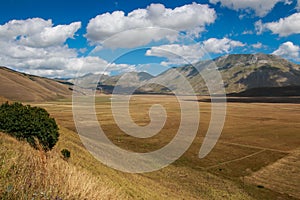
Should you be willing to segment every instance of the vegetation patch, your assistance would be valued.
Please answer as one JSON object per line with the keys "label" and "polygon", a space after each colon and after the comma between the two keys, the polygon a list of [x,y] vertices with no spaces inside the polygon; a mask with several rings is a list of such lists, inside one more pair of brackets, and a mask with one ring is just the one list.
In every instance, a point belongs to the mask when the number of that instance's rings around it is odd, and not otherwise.
{"label": "vegetation patch", "polygon": [[64,159],[67,160],[70,158],[71,154],[71,152],[67,149],[63,149],[62,151],[61,149],[61,154],[62,154]]}
{"label": "vegetation patch", "polygon": [[50,117],[49,113],[45,109],[37,107],[32,107],[29,105],[23,105],[20,103],[11,103],[6,102],[0,106],[0,131],[7,133],[12,136],[20,140],[26,140],[32,147],[37,148],[41,147],[45,151],[51,150],[57,142],[59,137],[58,127],[54,119]]}

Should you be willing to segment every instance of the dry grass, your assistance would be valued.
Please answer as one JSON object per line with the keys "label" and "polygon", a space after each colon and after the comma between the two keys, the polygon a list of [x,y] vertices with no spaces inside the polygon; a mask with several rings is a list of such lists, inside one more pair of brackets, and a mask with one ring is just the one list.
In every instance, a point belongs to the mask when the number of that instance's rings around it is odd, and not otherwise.
{"label": "dry grass", "polygon": [[62,84],[50,79],[28,75],[13,71],[3,67],[0,67],[0,94],[5,97],[11,100],[18,101],[40,101],[53,100],[59,98],[68,97],[73,93],[69,90],[69,86]]}
{"label": "dry grass", "polygon": [[300,189],[299,191],[300,185],[300,149],[292,152],[287,156],[268,166],[252,174],[248,177],[246,177],[246,180],[258,185],[275,190],[279,192],[288,194],[293,197],[298,198],[300,197]]}
{"label": "dry grass", "polygon": [[0,96],[0,104],[5,103],[5,102],[9,101],[7,98]]}
{"label": "dry grass", "polygon": [[[124,199],[296,199],[296,197],[290,197],[288,192],[282,192],[272,187],[259,188],[255,182],[243,181],[247,178],[265,168],[272,177],[280,177],[280,181],[288,181],[293,175],[293,169],[288,169],[282,177],[277,173],[271,173],[273,168],[267,168],[279,160],[283,159],[300,146],[300,108],[298,104],[238,103],[229,103],[225,126],[221,137],[213,151],[204,159],[198,159],[198,153],[208,126],[210,117],[210,103],[200,102],[201,114],[200,129],[194,142],[185,154],[173,164],[159,171],[145,174],[128,174],[116,171],[103,165],[87,152],[77,135],[72,116],[72,105],[70,100],[33,104],[46,108],[60,125],[61,136],[56,149],[68,148],[72,154],[69,164],[87,171],[112,188],[116,188]],[[136,123],[143,125],[149,123],[148,108],[156,102],[164,105],[168,114],[168,119],[163,130],[155,136],[147,139],[137,139],[127,135],[120,130],[115,123],[111,113],[109,96],[101,96],[96,98],[96,109],[98,118],[102,127],[113,142],[123,148],[139,152],[148,152],[160,148],[169,142],[176,132],[179,125],[180,116],[178,104],[173,96],[152,96],[138,95],[132,97],[131,108],[131,116]],[[300,180],[296,176],[296,182]],[[296,188],[296,193],[300,190]]]}
{"label": "dry grass", "polygon": [[1,199],[83,199],[119,199],[122,197],[115,188],[110,187],[101,181],[86,170],[75,166],[62,159],[57,150],[47,153],[32,149],[29,145],[24,142],[19,142],[12,138],[1,133],[0,136],[0,186],[0,195]]}

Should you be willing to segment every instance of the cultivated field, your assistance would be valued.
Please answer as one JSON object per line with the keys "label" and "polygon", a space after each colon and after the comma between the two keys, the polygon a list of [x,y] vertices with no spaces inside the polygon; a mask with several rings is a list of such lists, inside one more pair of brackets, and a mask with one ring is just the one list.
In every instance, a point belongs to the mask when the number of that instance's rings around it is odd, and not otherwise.
{"label": "cultivated field", "polygon": [[[94,159],[84,148],[77,134],[72,115],[72,100],[63,100],[55,102],[30,104],[46,108],[57,121],[60,127],[61,136],[57,148],[67,148],[71,150],[72,155],[69,162],[88,170],[95,176],[99,176],[104,180],[111,181],[110,186],[117,188],[119,193],[129,199],[264,199],[295,199],[300,198],[300,156],[299,152],[300,146],[300,104],[284,103],[240,103],[236,102],[228,103],[226,120],[223,132],[217,144],[211,153],[203,159],[198,158],[199,149],[206,132],[210,119],[210,102],[199,102],[201,118],[199,123],[200,127],[196,138],[190,148],[181,158],[171,165],[158,171],[144,174],[133,174],[123,173],[109,168]],[[168,118],[164,127],[157,135],[146,139],[139,139],[129,136],[122,132],[113,119],[110,105],[110,96],[96,96],[96,111],[101,126],[109,138],[118,146],[135,152],[149,152],[160,148],[167,144],[176,134],[180,121],[180,110],[178,102],[174,96],[135,95],[131,98],[130,107],[130,114],[136,123],[143,126],[149,123],[148,110],[151,105],[159,103],[164,106],[167,112]]]}

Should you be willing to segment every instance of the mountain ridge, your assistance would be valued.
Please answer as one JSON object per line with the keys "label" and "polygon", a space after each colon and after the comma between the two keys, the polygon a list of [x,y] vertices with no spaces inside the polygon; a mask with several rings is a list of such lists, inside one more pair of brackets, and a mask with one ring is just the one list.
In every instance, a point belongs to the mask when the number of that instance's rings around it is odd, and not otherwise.
{"label": "mountain ridge", "polygon": [[[170,89],[177,89],[181,87],[182,81],[179,80],[178,73],[182,74],[187,81],[191,84],[197,94],[202,95],[208,95],[208,89],[203,78],[199,72],[204,69],[209,65],[215,65],[222,77],[226,94],[240,93],[255,88],[268,88],[279,87],[300,86],[300,65],[291,62],[285,59],[275,55],[269,54],[255,53],[257,54],[231,54],[215,58],[211,60],[200,61],[191,65],[186,65],[174,68],[171,68],[154,77],[150,75],[146,78],[137,82],[139,79],[137,72],[128,72],[124,74],[128,77],[127,83],[123,77],[122,85],[118,85],[126,91],[128,88],[132,88],[143,84],[146,86],[139,87],[136,93],[144,93],[167,94],[173,93]],[[104,92],[111,93],[122,74],[117,76],[106,77],[106,79],[101,81],[100,88],[105,89]],[[167,88],[157,84],[153,84],[153,82],[168,82],[171,88]],[[146,72],[141,72],[146,74]]]}
{"label": "mountain ridge", "polygon": [[[91,74],[87,74],[76,79],[61,80],[42,77],[37,76],[15,71],[6,67],[0,67],[0,94],[4,99],[22,101],[43,101],[52,100],[60,98],[70,97],[72,93],[72,84],[78,84],[82,87],[92,89],[96,88],[104,93],[111,93],[122,76],[122,84],[117,86],[120,91],[128,92],[134,90],[136,94],[173,94],[171,90],[186,89],[182,87],[182,81],[178,75],[181,74],[190,84],[198,95],[207,95],[209,94],[203,78],[199,72],[205,68],[210,64],[214,64],[220,73],[222,77],[227,95],[239,96],[254,96],[252,95],[267,96],[273,95],[280,96],[295,96],[299,94],[298,89],[300,86],[300,65],[294,63],[275,55],[258,53],[256,54],[231,54],[223,56],[210,60],[200,61],[191,65],[187,65],[171,68],[163,72],[156,76],[153,76],[146,72],[127,72],[120,75],[114,76]],[[156,83],[168,83],[169,88]],[[284,92],[283,88],[288,88],[290,92]]]}

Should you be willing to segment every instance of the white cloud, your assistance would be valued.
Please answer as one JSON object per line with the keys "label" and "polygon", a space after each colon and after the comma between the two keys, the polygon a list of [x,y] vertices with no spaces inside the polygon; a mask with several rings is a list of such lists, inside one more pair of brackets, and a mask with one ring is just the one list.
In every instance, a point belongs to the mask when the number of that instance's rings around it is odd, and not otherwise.
{"label": "white cloud", "polygon": [[[86,37],[93,43],[100,44],[106,44],[104,46],[116,48],[120,44],[121,47],[134,47],[144,45],[152,41],[157,41],[166,38],[169,40],[174,41],[177,36],[177,31],[185,32],[191,36],[198,37],[201,32],[205,30],[205,26],[214,22],[216,18],[215,10],[206,5],[193,3],[172,9],[167,8],[162,4],[152,4],[145,9],[137,9],[125,15],[124,11],[116,11],[112,13],[107,13],[97,16],[89,21]],[[109,40],[105,40],[107,39],[122,32],[121,36],[116,36]],[[158,27],[164,29],[153,29],[153,27]]]}
{"label": "white cloud", "polygon": [[151,27],[149,28],[142,28],[127,30],[119,33],[108,39],[103,41],[102,46],[98,46],[95,48],[103,48],[103,47],[115,49],[120,48],[132,48],[149,44],[152,40],[156,42],[161,40],[166,37],[169,41],[175,41],[178,36],[178,32],[168,29],[164,29]]}
{"label": "white cloud", "polygon": [[290,59],[297,61],[300,61],[300,47],[296,45],[295,46],[292,42],[288,41],[280,45],[280,47],[272,53],[272,54],[280,56],[285,58]]}
{"label": "white cloud", "polygon": [[[78,58],[78,52],[74,49],[70,49],[65,43],[68,38],[73,38],[76,31],[80,28],[81,24],[80,22],[75,22],[68,25],[60,25],[54,26],[51,20],[46,20],[38,18],[32,18],[34,19],[20,20],[12,20],[3,25],[0,25],[0,65],[10,67],[20,71],[37,75],[51,77],[74,77],[79,69],[83,68],[85,73],[97,72],[101,72],[108,66],[109,62],[97,57],[82,57]],[[109,67],[108,71],[117,69],[125,71],[130,69],[133,70],[133,66],[112,64]]]}
{"label": "white cloud", "polygon": [[164,61],[160,64],[165,65],[175,64],[177,65],[197,62],[209,53],[227,53],[237,47],[241,47],[246,45],[241,42],[233,40],[227,38],[219,39],[215,38],[211,38],[203,42],[191,45],[180,45],[178,44],[164,45],[153,47],[146,52],[146,56],[153,56],[167,58],[167,61]]}
{"label": "white cloud", "polygon": [[[71,73],[73,73],[71,77],[74,77],[75,75],[80,76],[90,73],[94,73],[99,74],[99,73],[104,74],[108,74],[112,71],[115,70],[121,72],[135,71],[135,67],[134,65],[122,64],[109,63],[105,60],[102,59],[98,57],[90,56],[86,56],[88,57],[73,58],[69,59],[66,63],[65,69]],[[80,73],[81,74],[74,74],[75,71],[76,73],[79,69]]]}
{"label": "white cloud", "polygon": [[296,9],[299,11],[300,11],[300,0],[298,0],[297,3]]}
{"label": "white cloud", "polygon": [[178,64],[176,65],[187,63],[193,63],[197,61],[202,58],[205,54],[204,50],[203,49],[200,44],[188,45],[170,44],[172,45],[163,45],[150,48],[152,49],[147,50],[146,55],[149,56],[153,56],[167,58],[168,60],[167,62],[165,61],[160,64],[166,65],[173,64]]}
{"label": "white cloud", "polygon": [[279,21],[262,24],[261,21],[260,21],[256,23],[260,26],[260,30],[257,32],[260,33],[264,30],[268,29],[272,31],[274,33],[272,34],[277,34],[280,36],[288,36],[294,34],[299,34],[300,32],[300,13],[296,13],[294,14],[289,16],[285,18],[281,18]]}
{"label": "white cloud", "polygon": [[253,33],[253,31],[251,30],[246,30],[242,32],[242,35],[252,35]]}
{"label": "white cloud", "polygon": [[264,26],[262,22],[262,20],[257,20],[259,21],[256,21],[254,25],[255,27],[256,32],[258,35],[262,34],[262,33],[264,30]]}
{"label": "white cloud", "polygon": [[262,17],[266,15],[273,9],[276,4],[280,2],[284,2],[285,4],[289,4],[293,3],[289,0],[209,0],[210,3],[215,4],[216,4],[220,2],[222,6],[238,11],[244,11],[247,13],[251,12],[249,11],[254,11],[257,16]]}
{"label": "white cloud", "polygon": [[219,39],[215,38],[211,38],[203,42],[204,48],[207,52],[212,53],[227,53],[234,48],[238,47],[242,47],[246,45],[242,43],[243,42],[232,40],[227,38]]}
{"label": "white cloud", "polygon": [[262,43],[258,42],[256,43],[251,45],[253,48],[258,49],[262,48],[263,47]]}
{"label": "white cloud", "polygon": [[46,47],[63,44],[69,38],[73,38],[74,35],[81,26],[81,22],[75,22],[68,25],[63,25],[53,26],[52,20],[46,20],[39,18],[32,18],[25,20],[12,20],[5,24],[0,27],[0,38],[8,40],[13,41],[18,44],[34,47]]}
{"label": "white cloud", "polygon": [[[135,66],[133,65],[109,63],[106,61],[98,57],[91,57],[84,57],[76,58],[78,57],[56,58],[47,59],[43,58],[42,60],[29,60],[29,62],[24,63],[23,66],[16,66],[22,71],[27,73],[41,76],[52,77],[75,77],[82,76],[89,73],[102,74],[108,74],[114,70],[121,72],[135,71]],[[30,67],[29,68],[26,66],[35,66],[44,66],[42,67],[36,67],[38,68]],[[59,64],[60,67],[58,67],[54,64]],[[43,67],[47,65],[49,67]]]}

